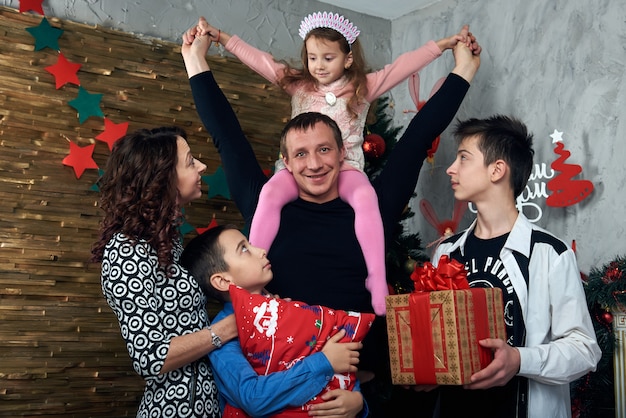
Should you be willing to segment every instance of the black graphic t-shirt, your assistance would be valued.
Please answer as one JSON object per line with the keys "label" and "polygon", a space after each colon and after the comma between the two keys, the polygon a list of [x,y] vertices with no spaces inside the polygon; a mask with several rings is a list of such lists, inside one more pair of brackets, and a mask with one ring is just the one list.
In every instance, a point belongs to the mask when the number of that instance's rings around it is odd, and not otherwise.
{"label": "black graphic t-shirt", "polygon": [[525,333],[523,319],[519,300],[499,255],[509,234],[489,239],[478,239],[473,233],[468,236],[465,247],[465,255],[461,261],[466,265],[467,277],[471,287],[481,288],[501,288],[503,297],[504,314],[507,336],[507,344],[514,346],[522,345]]}
{"label": "black graphic t-shirt", "polygon": [[[523,346],[525,335],[525,329],[519,301],[514,289],[499,255],[508,237],[508,233],[499,237],[488,239],[479,239],[472,233],[467,237],[464,256],[458,250],[451,254],[451,258],[455,259],[465,265],[470,286],[476,288],[501,288],[503,297],[504,315],[507,337],[507,344],[514,346]],[[480,411],[482,417],[499,418],[506,418],[518,416],[519,402],[518,394],[525,393],[526,379],[515,377],[506,385],[483,390],[466,390],[461,386],[445,386],[440,389],[440,407],[439,418],[464,416],[469,411]]]}

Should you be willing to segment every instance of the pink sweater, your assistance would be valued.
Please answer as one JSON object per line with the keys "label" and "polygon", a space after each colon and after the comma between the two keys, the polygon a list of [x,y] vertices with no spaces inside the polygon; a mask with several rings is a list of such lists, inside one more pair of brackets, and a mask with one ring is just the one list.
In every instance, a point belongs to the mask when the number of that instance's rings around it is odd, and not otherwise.
{"label": "pink sweater", "polygon": [[[359,115],[356,119],[352,119],[347,107],[348,100],[355,94],[354,86],[348,83],[346,79],[342,78],[328,85],[310,89],[300,83],[288,86],[285,90],[292,98],[292,117],[304,112],[316,111],[327,115],[336,121],[341,130],[346,151],[346,162],[352,166],[362,171],[364,166],[364,157],[362,149],[363,137],[363,131],[368,110],[372,101],[384,94],[414,73],[419,71],[442,54],[436,43],[431,40],[418,49],[402,54],[392,63],[387,65],[381,70],[367,74],[368,94],[358,108]],[[276,62],[270,54],[259,50],[246,43],[234,34],[225,46],[226,50],[233,54],[244,64],[273,84],[278,85],[284,74],[285,64]],[[328,92],[335,94],[336,102],[331,104],[325,99]],[[277,164],[277,169],[282,167]]]}

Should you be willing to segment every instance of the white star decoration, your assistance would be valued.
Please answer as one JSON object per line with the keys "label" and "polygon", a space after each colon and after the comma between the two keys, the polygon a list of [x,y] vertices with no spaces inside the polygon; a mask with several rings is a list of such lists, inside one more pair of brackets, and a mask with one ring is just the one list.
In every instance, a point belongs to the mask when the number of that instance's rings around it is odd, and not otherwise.
{"label": "white star decoration", "polygon": [[562,136],[563,132],[560,132],[555,129],[553,133],[549,136],[553,139],[552,143],[555,143],[563,141]]}

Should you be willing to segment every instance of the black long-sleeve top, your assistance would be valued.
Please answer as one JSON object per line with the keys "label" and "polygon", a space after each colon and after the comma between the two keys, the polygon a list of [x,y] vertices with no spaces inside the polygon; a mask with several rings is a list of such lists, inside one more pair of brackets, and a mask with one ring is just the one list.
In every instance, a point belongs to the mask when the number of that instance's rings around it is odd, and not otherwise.
{"label": "black long-sleeve top", "polygon": [[[268,252],[275,278],[266,286],[270,292],[314,305],[318,304],[338,309],[372,312],[370,295],[365,286],[367,270],[360,246],[354,231],[354,212],[351,206],[339,199],[320,204],[299,199],[286,205],[282,211],[279,231]],[[392,237],[393,231],[412,195],[416,186],[420,170],[434,139],[441,134],[453,119],[469,87],[469,83],[452,72],[441,87],[414,117],[390,154],[384,168],[371,182],[377,193],[387,243]],[[190,81],[197,110],[220,155],[230,192],[246,222],[250,222],[255,211],[261,189],[267,180],[242,129],[228,101],[218,86],[211,72],[207,71],[193,76]],[[375,370],[367,366],[368,361],[377,361],[375,354],[367,355],[368,340],[381,337],[370,331],[362,349],[360,366],[365,370]]]}

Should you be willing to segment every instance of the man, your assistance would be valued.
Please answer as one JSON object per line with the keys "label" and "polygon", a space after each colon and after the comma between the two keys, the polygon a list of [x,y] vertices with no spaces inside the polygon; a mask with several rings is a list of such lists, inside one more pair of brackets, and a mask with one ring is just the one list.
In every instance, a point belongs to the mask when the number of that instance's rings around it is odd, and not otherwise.
{"label": "man", "polygon": [[[283,133],[288,159],[298,172],[294,174],[299,190],[299,198],[283,207],[280,229],[268,253],[275,276],[268,288],[271,292],[310,304],[362,312],[372,312],[370,297],[365,285],[367,270],[354,230],[354,211],[349,205],[339,199],[337,177],[343,154],[341,149],[327,150],[326,145],[335,143],[326,124],[316,123],[305,129],[294,127]],[[387,242],[393,235],[394,229],[414,191],[422,164],[433,141],[449,124],[459,107],[480,64],[480,48],[470,34],[471,46],[459,42],[454,50],[456,65],[439,90],[415,116],[392,151],[383,170],[372,182],[377,193]],[[209,42],[206,35],[197,37],[191,29],[185,34],[181,52],[184,60],[198,112],[220,154],[229,189],[246,222],[253,216],[260,191],[267,178],[258,163],[229,103],[215,82],[206,58]],[[383,376],[388,374],[385,318],[379,317],[365,340],[360,363],[360,382],[365,383],[376,373]],[[305,163],[294,161],[312,151],[317,155],[324,154],[324,160],[310,159]],[[374,415],[375,405],[368,400]]]}

